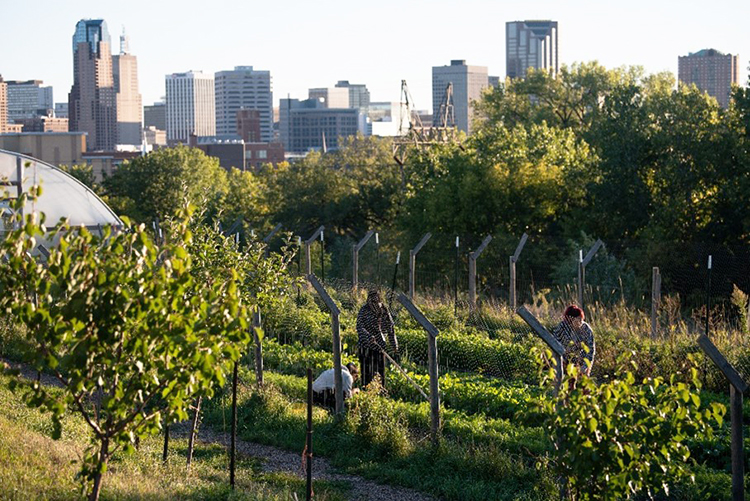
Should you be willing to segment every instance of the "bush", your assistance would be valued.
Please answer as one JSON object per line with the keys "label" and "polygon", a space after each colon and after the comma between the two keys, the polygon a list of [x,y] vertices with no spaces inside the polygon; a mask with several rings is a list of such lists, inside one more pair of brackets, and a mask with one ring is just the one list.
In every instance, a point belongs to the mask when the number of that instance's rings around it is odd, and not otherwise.
{"label": "bush", "polygon": [[644,379],[639,385],[631,372],[625,372],[624,377],[598,384],[569,365],[557,400],[542,402],[550,416],[548,430],[559,453],[554,468],[561,477],[567,479],[567,487],[572,498],[577,500],[624,499],[642,493],[651,497],[660,492],[669,493],[670,486],[688,477],[687,461],[692,457],[686,441],[691,437],[712,434],[711,422],[716,421],[721,426],[726,409],[720,404],[703,405],[699,396],[700,384],[697,370],[692,370],[684,382],[674,375],[667,383],[661,377]]}

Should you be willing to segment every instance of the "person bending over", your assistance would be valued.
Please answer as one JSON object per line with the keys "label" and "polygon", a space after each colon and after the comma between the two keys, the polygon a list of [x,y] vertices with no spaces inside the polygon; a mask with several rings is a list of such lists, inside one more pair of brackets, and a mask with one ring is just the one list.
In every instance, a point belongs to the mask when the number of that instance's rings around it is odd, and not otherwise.
{"label": "person bending over", "polygon": [[[335,369],[331,368],[321,373],[313,383],[312,387],[313,391],[313,403],[329,409],[335,409]],[[352,387],[358,376],[359,373],[356,364],[350,363],[342,367],[342,386],[344,399],[351,398],[352,395],[357,393],[360,390]]]}

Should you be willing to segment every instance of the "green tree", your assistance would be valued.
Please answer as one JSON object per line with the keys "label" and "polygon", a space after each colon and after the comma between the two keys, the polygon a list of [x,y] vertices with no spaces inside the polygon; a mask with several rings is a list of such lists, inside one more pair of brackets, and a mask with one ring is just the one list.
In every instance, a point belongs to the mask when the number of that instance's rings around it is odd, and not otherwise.
{"label": "green tree", "polygon": [[138,222],[149,222],[158,217],[162,219],[175,215],[186,201],[205,210],[208,217],[215,215],[222,206],[224,197],[228,190],[226,171],[219,166],[218,159],[206,156],[200,149],[184,146],[161,149],[123,164],[104,183],[109,202],[116,211],[129,217]]}
{"label": "green tree", "polygon": [[[82,467],[83,478],[92,482],[90,500],[98,498],[109,459],[117,449],[132,450],[135,439],[158,431],[162,421],[186,420],[189,401],[196,395],[211,395],[214,385],[223,383],[232,362],[237,360],[248,340],[246,303],[240,293],[241,278],[227,269],[220,280],[208,282],[195,279],[188,247],[192,239],[187,215],[178,213],[162,248],[155,245],[142,225],[134,226],[128,224],[118,232],[106,227],[101,238],[82,228],[71,228],[62,222],[50,235],[31,213],[6,237],[1,250],[7,258],[0,273],[0,306],[25,325],[34,351],[34,368],[54,374],[62,385],[62,392],[53,392],[36,382],[18,381],[30,390],[24,394],[28,404],[51,411],[55,437],[60,437],[60,416],[69,411],[79,413],[91,429],[91,447],[87,450]],[[37,239],[44,236],[57,243],[44,264],[31,256]],[[26,194],[16,202],[22,207]]]}

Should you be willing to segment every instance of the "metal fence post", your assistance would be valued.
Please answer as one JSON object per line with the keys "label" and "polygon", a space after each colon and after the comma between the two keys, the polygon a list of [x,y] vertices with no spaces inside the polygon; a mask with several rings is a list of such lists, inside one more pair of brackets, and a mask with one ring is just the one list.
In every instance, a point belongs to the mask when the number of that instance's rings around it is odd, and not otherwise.
{"label": "metal fence post", "polygon": [[305,241],[306,253],[307,270],[306,275],[312,275],[312,265],[311,246],[316,240],[319,236],[324,230],[325,226],[320,226],[312,235],[310,238]]}
{"label": "metal fence post", "polygon": [[357,244],[353,244],[353,291],[356,292],[358,287],[359,263],[358,263],[360,251],[373,235],[375,233],[374,230],[369,230],[366,234]]}
{"label": "metal fence post", "polygon": [[516,264],[520,256],[520,254],[528,238],[528,234],[524,233],[521,238],[519,243],[513,255],[509,259],[509,305],[512,311],[515,311],[517,307],[517,285]]}

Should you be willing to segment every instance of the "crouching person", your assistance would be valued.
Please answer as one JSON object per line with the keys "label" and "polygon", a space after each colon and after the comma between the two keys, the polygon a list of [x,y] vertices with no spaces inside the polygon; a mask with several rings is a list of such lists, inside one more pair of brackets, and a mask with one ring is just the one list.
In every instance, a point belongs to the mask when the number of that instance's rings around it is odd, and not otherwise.
{"label": "crouching person", "polygon": [[[335,369],[331,368],[321,373],[313,383],[313,403],[331,410],[335,409],[335,378],[334,373]],[[350,397],[360,390],[357,388],[353,388],[353,383],[358,379],[358,367],[354,364],[350,363],[342,367],[341,373],[342,375],[342,386],[344,399],[352,398]]]}

